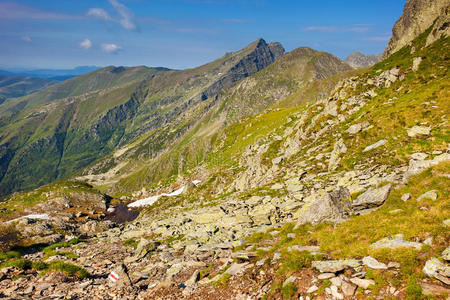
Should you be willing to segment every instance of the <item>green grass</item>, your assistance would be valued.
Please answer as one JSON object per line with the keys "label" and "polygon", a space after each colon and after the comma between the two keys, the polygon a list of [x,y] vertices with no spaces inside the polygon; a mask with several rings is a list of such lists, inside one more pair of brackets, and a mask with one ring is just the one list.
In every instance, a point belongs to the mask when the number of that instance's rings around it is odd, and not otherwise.
{"label": "green grass", "polygon": [[53,261],[49,263],[47,269],[43,272],[49,272],[53,271],[57,272],[61,272],[70,277],[75,277],[79,279],[84,279],[90,277],[90,274],[84,268],[68,263],[61,261]]}
{"label": "green grass", "polygon": [[42,251],[44,254],[44,258],[48,258],[49,257],[58,255],[59,256],[63,256],[69,258],[76,258],[79,257],[75,254],[71,252],[67,252],[55,251],[56,249],[61,248],[66,248],[79,243],[84,241],[83,240],[76,238],[66,242],[53,244],[42,249]]}
{"label": "green grass", "polygon": [[0,263],[0,270],[1,268],[10,267],[14,267],[23,270],[31,269],[32,265],[32,263],[30,260],[24,259],[14,259],[12,260],[11,260]]}
{"label": "green grass", "polygon": [[281,293],[283,297],[283,299],[289,299],[293,297],[297,291],[297,286],[293,283],[289,283],[287,284],[281,288]]}

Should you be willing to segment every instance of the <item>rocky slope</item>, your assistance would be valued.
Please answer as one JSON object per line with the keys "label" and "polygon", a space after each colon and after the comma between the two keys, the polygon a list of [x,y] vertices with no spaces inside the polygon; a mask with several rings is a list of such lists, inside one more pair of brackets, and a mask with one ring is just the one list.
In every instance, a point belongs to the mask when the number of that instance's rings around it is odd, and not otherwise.
{"label": "rocky slope", "polygon": [[380,61],[380,60],[382,56],[381,54],[377,55],[364,55],[363,53],[359,52],[354,52],[349,55],[345,60],[346,63],[352,67],[356,69],[361,68],[372,66]]}
{"label": "rocky slope", "polygon": [[[404,12],[400,19],[395,24],[392,31],[392,37],[384,53],[384,58],[399,50],[411,42],[420,34],[433,25],[438,25],[431,30],[436,31],[443,31],[447,36],[449,32],[448,26],[449,6],[450,4],[448,0],[407,0],[405,5]],[[441,26],[434,23],[439,16],[442,19],[438,22]],[[430,39],[436,40],[435,37],[430,36]]]}
{"label": "rocky slope", "polygon": [[[446,36],[429,44],[431,32],[429,27],[411,43],[370,68],[348,73],[336,83],[328,95],[315,102],[303,103],[301,99],[292,100],[297,106],[271,106],[251,116],[232,118],[209,144],[205,158],[184,171],[153,184],[142,184],[139,190],[117,194],[111,198],[90,185],[74,181],[54,183],[29,192],[10,195],[0,205],[2,251],[0,255],[0,296],[12,298],[151,299],[447,299],[450,294],[450,215],[449,211],[450,181],[449,114],[449,58],[450,38]],[[311,66],[321,55],[309,49],[301,49],[283,57],[267,68],[226,89],[217,98],[250,93],[242,84],[253,81],[264,86],[265,78],[295,79],[297,60],[304,60]],[[198,144],[211,128],[201,123],[193,141]],[[314,91],[311,84],[293,91],[285,99]],[[272,88],[263,88],[254,99],[276,96]],[[183,139],[177,146],[182,152],[188,149]],[[224,102],[224,116],[234,111]],[[312,55],[308,57],[293,55],[306,52]],[[137,179],[147,173],[136,171]]]}

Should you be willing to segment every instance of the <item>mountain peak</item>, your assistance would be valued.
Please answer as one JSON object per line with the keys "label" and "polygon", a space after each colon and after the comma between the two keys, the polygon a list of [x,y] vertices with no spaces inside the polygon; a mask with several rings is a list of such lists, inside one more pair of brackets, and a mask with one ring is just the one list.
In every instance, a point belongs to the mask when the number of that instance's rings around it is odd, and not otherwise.
{"label": "mountain peak", "polygon": [[353,68],[357,69],[360,68],[371,66],[375,64],[381,60],[382,54],[374,55],[366,55],[360,52],[352,52],[345,60],[345,62]]}

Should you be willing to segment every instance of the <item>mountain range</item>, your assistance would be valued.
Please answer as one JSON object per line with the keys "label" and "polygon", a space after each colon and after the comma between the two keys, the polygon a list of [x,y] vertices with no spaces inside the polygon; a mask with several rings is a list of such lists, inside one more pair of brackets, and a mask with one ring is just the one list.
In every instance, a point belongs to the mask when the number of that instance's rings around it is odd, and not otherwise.
{"label": "mountain range", "polygon": [[281,44],[258,39],[244,48],[196,68],[180,70],[162,68],[109,66],[60,82],[22,97],[6,98],[0,105],[0,253],[0,298],[149,299],[448,299],[450,292],[450,165],[449,132],[450,7],[447,0],[408,0],[383,56],[350,55],[346,63],[331,54],[302,46],[287,53]]}

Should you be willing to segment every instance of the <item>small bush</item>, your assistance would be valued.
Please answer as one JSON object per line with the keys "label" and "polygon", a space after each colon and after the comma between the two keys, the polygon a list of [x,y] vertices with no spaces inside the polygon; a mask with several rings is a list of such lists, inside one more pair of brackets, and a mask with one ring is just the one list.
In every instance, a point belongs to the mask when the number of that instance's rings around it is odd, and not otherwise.
{"label": "small bush", "polygon": [[6,252],[1,252],[0,255],[0,261],[3,260],[5,260],[13,258],[20,258],[21,256],[21,254],[17,251],[8,251]]}
{"label": "small bush", "polygon": [[44,262],[40,260],[36,261],[33,261],[32,264],[32,268],[35,270],[41,271],[46,269],[48,266],[49,265]]}
{"label": "small bush", "polygon": [[284,299],[288,299],[294,296],[294,295],[297,291],[297,288],[295,284],[291,282],[282,287],[281,292]]}
{"label": "small bush", "polygon": [[90,277],[90,275],[84,268],[68,263],[66,263],[62,261],[53,261],[49,263],[47,270],[50,271],[54,271],[61,272],[65,274],[70,277],[76,277],[80,279],[84,279],[85,278]]}
{"label": "small bush", "polygon": [[4,262],[1,265],[0,263],[0,268],[9,267],[14,267],[22,270],[26,270],[31,268],[32,264],[30,260],[24,259],[14,259],[16,260],[12,260]]}

